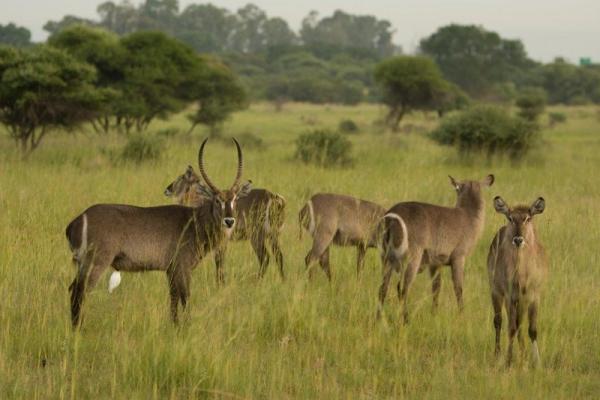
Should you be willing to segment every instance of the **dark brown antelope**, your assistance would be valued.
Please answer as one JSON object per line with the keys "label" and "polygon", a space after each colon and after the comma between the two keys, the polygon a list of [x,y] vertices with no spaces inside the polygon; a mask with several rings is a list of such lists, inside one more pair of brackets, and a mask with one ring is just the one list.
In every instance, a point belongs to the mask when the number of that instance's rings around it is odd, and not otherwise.
{"label": "dark brown antelope", "polygon": [[[279,268],[280,277],[284,280],[283,255],[279,243],[279,239],[284,221],[285,199],[281,196],[264,189],[253,189],[243,198],[239,199],[236,207],[237,223],[231,236],[231,240],[250,240],[253,249],[259,261],[259,277],[264,276],[271,257],[267,248],[269,247]],[[197,186],[200,185],[200,179],[194,171],[192,166],[188,166],[184,174],[168,185],[164,192],[166,196],[174,198],[181,205],[196,207],[207,201],[202,197],[198,196]],[[222,284],[224,278],[224,271],[217,266],[217,281]]]}
{"label": "dark brown antelope", "polygon": [[300,211],[299,218],[301,227],[300,236],[302,232],[302,228],[306,229],[313,238],[313,244],[305,259],[306,268],[312,276],[312,267],[317,260],[331,282],[331,274],[329,260],[329,249],[331,244],[342,246],[357,246],[357,275],[362,269],[367,248],[378,246],[376,236],[378,223],[385,212],[384,208],[374,203],[344,195],[324,193],[320,193],[312,196]]}
{"label": "dark brown antelope", "polygon": [[402,287],[400,281],[397,286],[399,298],[403,305],[404,320],[408,323],[408,292],[417,273],[428,267],[432,279],[433,309],[437,308],[441,285],[440,266],[450,265],[456,299],[460,310],[464,307],[462,298],[464,266],[466,258],[471,252],[480,237],[484,224],[484,201],[481,189],[492,185],[494,181],[494,175],[489,175],[482,181],[457,181],[450,176],[450,181],[457,194],[456,207],[446,207],[417,202],[408,202],[398,203],[388,210],[383,219],[382,249],[383,281],[379,292],[380,308],[378,315],[382,309],[393,270],[402,273],[403,262],[407,263]]}
{"label": "dark brown antelope", "polygon": [[523,314],[527,310],[529,325],[528,331],[532,346],[532,361],[535,366],[539,365],[540,360],[537,342],[537,318],[541,283],[547,272],[547,261],[544,249],[538,240],[532,218],[545,210],[545,201],[541,196],[529,206],[520,205],[513,208],[509,207],[501,197],[497,196],[494,200],[494,206],[496,211],[506,216],[507,222],[496,234],[491,244],[487,260],[488,272],[494,315],[495,339],[495,353],[498,357],[500,353],[500,337],[502,322],[502,309],[503,303],[507,309],[509,341],[507,357],[507,365],[511,365],[513,354],[513,342],[516,334],[523,347],[520,331]]}
{"label": "dark brown antelope", "polygon": [[189,297],[191,272],[199,262],[208,252],[219,248],[234,228],[236,202],[250,191],[249,183],[241,185],[243,163],[241,147],[234,139],[238,155],[237,175],[230,190],[219,190],[211,181],[203,168],[203,153],[207,138],[202,144],[199,151],[199,170],[207,186],[199,185],[199,191],[208,200],[196,208],[173,205],[146,208],[128,205],[102,204],[91,206],[69,224],[66,230],[66,235],[78,268],[75,278],[70,286],[71,296],[71,316],[73,327],[79,326],[81,310],[86,290],[93,288],[105,270],[111,265],[117,271],[135,272],[156,270],[165,271],[168,277],[171,305],[171,315],[174,322],[178,322],[178,303],[185,309]]}

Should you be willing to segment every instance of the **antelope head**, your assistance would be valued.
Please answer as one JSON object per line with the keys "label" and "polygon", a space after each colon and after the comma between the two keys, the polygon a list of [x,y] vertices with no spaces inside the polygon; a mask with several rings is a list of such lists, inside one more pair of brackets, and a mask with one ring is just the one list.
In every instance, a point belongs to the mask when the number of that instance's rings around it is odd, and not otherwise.
{"label": "antelope head", "polygon": [[506,216],[508,222],[506,231],[509,238],[511,238],[511,242],[515,247],[520,248],[526,246],[534,236],[532,220],[535,215],[543,213],[545,206],[545,201],[541,196],[537,199],[529,206],[517,206],[512,208],[499,196],[494,197],[494,206],[496,211]]}
{"label": "antelope head", "polygon": [[494,175],[490,174],[480,181],[472,181],[468,180],[462,181],[458,181],[449,175],[450,182],[457,194],[457,207],[473,205],[477,206],[481,205],[482,199],[481,190],[482,188],[492,186],[495,180]]}
{"label": "antelope head", "polygon": [[177,203],[188,206],[192,206],[197,196],[197,188],[200,184],[200,177],[195,172],[192,166],[190,164],[183,175],[181,175],[175,180],[167,186],[164,192],[165,196],[176,198]]}
{"label": "antelope head", "polygon": [[203,141],[199,151],[199,171],[206,185],[199,183],[197,186],[198,193],[207,200],[211,202],[211,209],[213,218],[217,221],[221,221],[225,228],[227,233],[231,233],[236,221],[235,216],[236,199],[246,196],[251,190],[251,181],[241,184],[241,180],[243,167],[243,160],[241,147],[235,138],[233,140],[237,148],[238,162],[237,174],[231,187],[227,190],[219,190],[212,182],[205,171],[203,161],[203,151],[208,138]]}

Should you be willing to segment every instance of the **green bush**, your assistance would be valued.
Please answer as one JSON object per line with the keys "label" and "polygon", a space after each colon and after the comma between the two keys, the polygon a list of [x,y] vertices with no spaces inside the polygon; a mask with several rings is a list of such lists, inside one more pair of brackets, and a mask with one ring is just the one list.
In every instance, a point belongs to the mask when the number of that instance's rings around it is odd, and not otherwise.
{"label": "green bush", "polygon": [[511,116],[506,110],[493,106],[486,105],[484,106],[477,106],[455,115],[450,116],[444,119],[438,128],[431,132],[430,137],[440,144],[455,146],[461,154],[480,152],[486,153],[488,157],[497,154],[506,154],[514,159],[522,157],[536,144],[539,130],[537,123],[520,118]]}
{"label": "green bush", "polygon": [[567,119],[567,118],[566,114],[559,112],[552,112],[548,114],[549,120],[549,122],[550,126],[554,126],[561,123],[565,123]]}
{"label": "green bush", "polygon": [[352,144],[349,140],[339,133],[326,130],[316,130],[302,135],[296,141],[296,150],[295,157],[303,162],[326,167],[335,166],[346,166],[351,165],[353,161],[351,155]]}
{"label": "green bush", "polygon": [[547,100],[547,96],[544,90],[539,88],[526,88],[521,91],[516,100],[516,104],[519,109],[519,116],[529,121],[536,121],[543,112],[545,108]]}
{"label": "green bush", "polygon": [[131,136],[119,154],[120,161],[140,163],[146,161],[152,161],[157,160],[161,157],[164,146],[162,140],[156,137],[139,134]]}
{"label": "green bush", "polygon": [[338,131],[342,133],[352,134],[353,133],[359,133],[359,129],[358,125],[352,120],[350,119],[341,120],[338,126]]}

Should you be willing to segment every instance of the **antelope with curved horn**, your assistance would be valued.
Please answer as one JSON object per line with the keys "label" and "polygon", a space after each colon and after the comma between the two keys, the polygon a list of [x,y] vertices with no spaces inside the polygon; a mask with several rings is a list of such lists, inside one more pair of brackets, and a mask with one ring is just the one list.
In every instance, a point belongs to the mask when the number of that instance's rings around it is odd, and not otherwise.
{"label": "antelope with curved horn", "polygon": [[238,142],[234,139],[238,156],[238,170],[233,184],[229,190],[219,190],[204,171],[203,153],[207,138],[199,149],[199,168],[207,186],[198,186],[199,193],[208,200],[196,208],[173,205],[154,207],[142,207],[114,204],[98,204],[88,208],[67,226],[66,235],[77,266],[77,273],[69,288],[71,292],[71,318],[74,328],[79,325],[85,292],[95,286],[104,271],[111,265],[116,271],[135,272],[158,270],[166,272],[169,284],[171,317],[177,324],[179,303],[185,309],[190,293],[191,271],[211,251],[219,248],[234,228],[236,202],[250,191],[250,183],[240,185],[243,164],[242,151]]}
{"label": "antelope with curved horn", "polygon": [[[251,189],[247,196],[239,199],[236,206],[237,223],[231,236],[231,240],[250,240],[253,249],[259,261],[259,277],[264,276],[269,262],[270,256],[267,248],[269,246],[278,266],[281,279],[285,279],[283,264],[283,256],[279,242],[279,237],[284,223],[285,199],[281,196],[264,189]],[[195,172],[192,166],[188,166],[184,174],[168,185],[164,192],[166,196],[174,198],[178,204],[193,207],[200,206],[206,199],[198,195],[197,187],[200,183],[200,178]],[[217,263],[217,279],[218,283],[224,282],[224,273],[221,267],[222,263]],[[223,258],[222,253],[215,256]]]}
{"label": "antelope with curved horn", "polygon": [[489,281],[494,312],[495,342],[495,353],[498,357],[500,353],[500,337],[502,321],[502,308],[504,303],[507,312],[509,327],[509,343],[507,355],[507,365],[511,365],[513,354],[513,342],[516,334],[521,342],[520,327],[525,310],[527,310],[529,325],[528,331],[532,348],[532,361],[536,367],[540,361],[537,343],[537,317],[541,284],[547,272],[548,267],[545,252],[537,237],[533,221],[534,216],[543,212],[545,208],[545,200],[541,197],[535,200],[530,206],[522,205],[510,208],[501,197],[497,196],[494,200],[494,207],[497,212],[506,216],[507,222],[496,234],[491,244],[487,260]]}
{"label": "antelope with curved horn", "polygon": [[399,299],[403,304],[404,321],[408,323],[408,292],[417,273],[428,267],[432,279],[433,309],[437,308],[439,293],[441,286],[440,267],[446,265],[450,265],[456,298],[460,311],[464,307],[462,298],[464,265],[466,259],[473,249],[481,234],[484,224],[484,201],[481,189],[493,185],[494,175],[489,175],[482,181],[457,181],[450,176],[450,181],[457,194],[456,207],[446,207],[418,202],[406,202],[398,203],[388,210],[383,219],[382,250],[383,280],[379,293],[380,306],[378,316],[382,310],[392,272],[396,271],[401,273],[403,264],[407,260],[403,287],[399,282],[397,287]]}

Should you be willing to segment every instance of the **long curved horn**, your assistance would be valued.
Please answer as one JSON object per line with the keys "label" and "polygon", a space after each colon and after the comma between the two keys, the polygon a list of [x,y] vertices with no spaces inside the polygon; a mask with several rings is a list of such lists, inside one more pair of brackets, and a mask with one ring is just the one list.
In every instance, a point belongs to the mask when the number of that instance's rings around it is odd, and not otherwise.
{"label": "long curved horn", "polygon": [[218,193],[220,192],[217,187],[213,184],[206,173],[204,169],[203,162],[203,155],[204,147],[208,139],[207,137],[202,143],[200,148],[199,151],[198,159],[199,165],[199,170],[203,178],[206,183],[214,193]]}
{"label": "long curved horn", "polygon": [[242,176],[243,164],[243,160],[242,151],[240,146],[238,142],[235,138],[232,138],[235,144],[237,149],[238,161],[238,165],[236,177],[234,182],[232,186],[232,189],[238,188]]}

